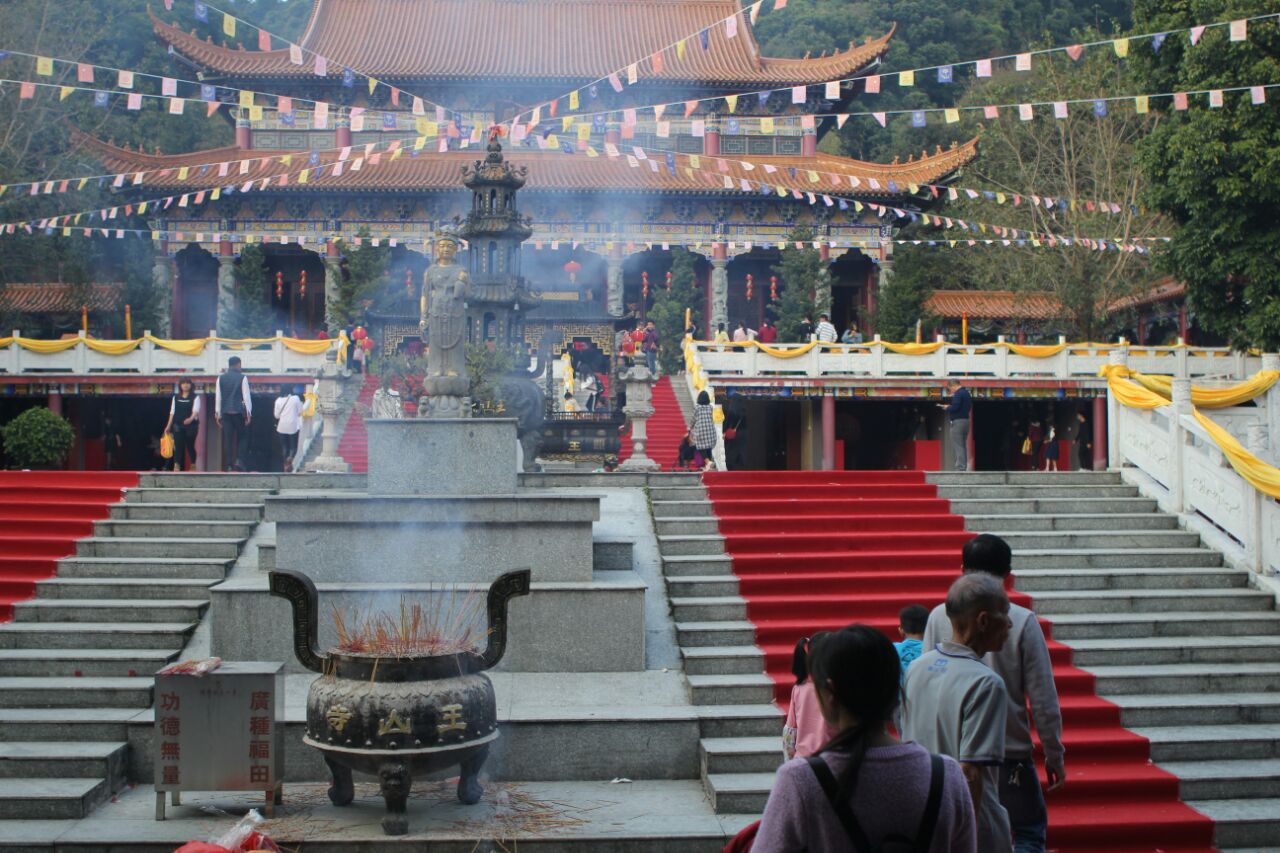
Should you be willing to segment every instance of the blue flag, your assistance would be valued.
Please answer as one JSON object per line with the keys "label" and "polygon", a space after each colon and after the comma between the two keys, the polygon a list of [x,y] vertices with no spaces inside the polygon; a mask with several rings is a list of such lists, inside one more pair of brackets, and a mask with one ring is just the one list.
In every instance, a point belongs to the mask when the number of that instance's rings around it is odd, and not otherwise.
{"label": "blue flag", "polygon": [[320,160],[320,152],[317,150],[312,150],[310,153],[309,162],[308,160],[310,166],[314,166],[319,164]]}
{"label": "blue flag", "polygon": [[351,68],[344,68],[342,76],[342,85],[347,88],[354,88],[355,75]]}
{"label": "blue flag", "polygon": [[574,150],[572,144],[566,141],[560,144],[560,148],[562,152],[568,154],[572,154]]}
{"label": "blue flag", "polygon": [[10,55],[8,51],[0,51],[0,60],[2,60],[6,58]]}
{"label": "blue flag", "polygon": [[598,84],[591,84],[588,88],[588,93],[590,98],[594,100],[598,98]]}
{"label": "blue flag", "polygon": [[843,211],[848,210],[848,204],[846,200],[842,199],[838,199],[838,203],[839,209]]}
{"label": "blue flag", "polygon": [[727,132],[730,134],[735,135],[740,133],[740,121],[737,119],[729,119],[726,126]]}
{"label": "blue flag", "polygon": [[760,107],[764,106],[773,92],[767,89],[766,91],[757,92],[758,103]]}
{"label": "blue flag", "polygon": [[1093,114],[1098,117],[1104,117],[1108,115],[1107,101],[1099,99],[1093,102]]}
{"label": "blue flag", "polygon": [[937,68],[937,82],[949,84],[953,82],[953,68],[950,64]]}
{"label": "blue flag", "polygon": [[94,93],[94,106],[100,108],[106,108],[109,104],[109,94],[104,91],[98,91]]}
{"label": "blue flag", "polygon": [[760,194],[768,196],[768,195],[772,195],[773,191],[772,187],[769,184],[761,183],[759,188]]}
{"label": "blue flag", "polygon": [[209,102],[216,100],[216,87],[209,84],[201,84],[200,90],[202,100]]}
{"label": "blue flag", "polygon": [[667,152],[665,156],[667,168],[672,177],[676,175],[676,165],[675,154],[672,152]]}
{"label": "blue flag", "polygon": [[889,179],[888,184],[888,188],[891,193],[898,193],[898,186],[895,181]]}
{"label": "blue flag", "polygon": [[705,28],[699,34],[699,38],[702,50],[709,50],[709,28]]}
{"label": "blue flag", "polygon": [[1167,37],[1168,33],[1158,33],[1152,37],[1152,46],[1154,51],[1158,51],[1161,47]]}
{"label": "blue flag", "polygon": [[788,167],[788,171],[791,178],[794,179],[797,177],[797,171],[795,167]]}
{"label": "blue flag", "polygon": [[917,110],[912,112],[911,117],[911,121],[912,127],[918,128],[927,126],[926,113],[922,110]]}
{"label": "blue flag", "polygon": [[395,130],[397,126],[397,118],[394,112],[384,112],[382,116],[382,124],[384,130]]}
{"label": "blue flag", "polygon": [[296,126],[296,121],[295,114],[291,111],[286,113],[282,112],[278,113],[278,117],[279,121],[282,126],[292,128]]}
{"label": "blue flag", "polygon": [[206,4],[197,0],[194,4],[194,15],[197,20],[208,23],[209,19],[208,14],[208,8]]}

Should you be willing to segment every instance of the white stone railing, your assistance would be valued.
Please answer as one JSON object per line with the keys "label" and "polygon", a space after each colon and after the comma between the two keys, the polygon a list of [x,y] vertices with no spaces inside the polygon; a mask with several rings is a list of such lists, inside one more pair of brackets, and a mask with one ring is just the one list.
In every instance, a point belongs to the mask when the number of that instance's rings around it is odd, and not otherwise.
{"label": "white stone railing", "polygon": [[[1208,544],[1224,552],[1231,561],[1265,575],[1275,575],[1280,568],[1280,502],[1259,491],[1236,472],[1220,449],[1191,413],[1189,380],[1175,380],[1171,404],[1147,412],[1123,406],[1109,393],[1109,464],[1167,511],[1181,516],[1185,526],[1202,534]],[[1248,415],[1245,409],[1235,410],[1226,419],[1217,412],[1206,413],[1219,424],[1230,429],[1253,454],[1265,460],[1270,457],[1267,435],[1275,435],[1271,419],[1280,389],[1272,389]]]}
{"label": "white stone railing", "polygon": [[[1099,380],[1099,370],[1108,363],[1109,352],[1126,345],[1090,344],[1070,345],[1048,357],[1019,354],[1017,346],[1002,343],[979,345],[945,344],[931,353],[913,354],[896,352],[878,339],[863,345],[823,345],[793,357],[776,357],[754,346],[696,342],[692,345],[709,379],[770,377],[799,379],[864,378],[933,378],[958,377],[1011,379],[1046,379]],[[1260,358],[1220,348],[1178,346],[1166,347],[1127,346],[1128,363],[1134,371],[1180,377],[1212,377],[1241,380],[1260,369]],[[803,348],[801,344],[783,344],[770,347],[783,352]]]}
{"label": "white stone railing", "polygon": [[[230,356],[240,356],[245,374],[314,375],[324,361],[324,352],[313,354],[298,352],[288,347],[280,337],[263,343],[239,343],[217,339],[217,332],[210,332],[210,339],[194,355],[172,351],[156,344],[144,332],[144,338],[132,352],[117,354],[98,352],[86,345],[83,332],[78,343],[60,352],[42,353],[23,348],[16,341],[0,349],[0,375],[127,375],[148,376],[178,373],[216,375],[224,369]],[[337,347],[340,341],[334,340],[331,347]],[[12,337],[21,337],[16,330]]]}

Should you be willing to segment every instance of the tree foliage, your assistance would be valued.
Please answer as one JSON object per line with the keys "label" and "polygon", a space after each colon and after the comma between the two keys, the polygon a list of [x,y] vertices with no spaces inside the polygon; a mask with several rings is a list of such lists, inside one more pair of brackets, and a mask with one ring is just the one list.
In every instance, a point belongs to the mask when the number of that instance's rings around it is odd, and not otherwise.
{"label": "tree foliage", "polygon": [[5,453],[20,468],[45,469],[56,468],[62,464],[74,443],[75,433],[69,423],[61,416],[44,407],[37,407],[26,410],[0,429]]}
{"label": "tree foliage", "polygon": [[[1161,118],[1139,148],[1147,178],[1146,199],[1180,225],[1161,260],[1164,269],[1187,282],[1190,306],[1199,325],[1228,339],[1233,346],[1280,349],[1280,234],[1280,116],[1274,107],[1251,106],[1248,91],[1226,94],[1222,108],[1208,109],[1205,95],[1191,95],[1191,109],[1177,112],[1165,98],[1152,101]],[[1184,37],[1168,39],[1158,52],[1143,48],[1130,60],[1143,91],[1159,92],[1200,90],[1274,82],[1280,74],[1280,26],[1273,20],[1249,23],[1248,41],[1230,44],[1226,27],[1210,28],[1194,47]],[[1276,11],[1273,0],[1135,0],[1135,25],[1146,32],[1185,27],[1205,21],[1237,19]]]}
{"label": "tree foliage", "polygon": [[336,283],[332,296],[328,296],[330,284],[326,281],[326,291],[331,319],[338,329],[361,321],[367,300],[372,300],[384,282],[391,250],[388,246],[373,246],[368,228],[363,226],[359,231],[360,246],[349,245],[344,241],[340,242],[340,251],[345,257],[344,272]]}
{"label": "tree foliage", "polygon": [[806,244],[804,248],[796,248],[796,243],[807,244],[814,239],[813,233],[806,229],[797,229],[788,238],[788,245],[780,253],[780,262],[773,267],[773,272],[779,277],[780,297],[773,307],[780,342],[800,341],[801,324],[806,317],[815,324],[819,313],[830,313],[831,285],[827,264],[822,261],[819,251]]}
{"label": "tree foliage", "polygon": [[674,374],[683,368],[683,353],[681,343],[684,337],[686,309],[691,309],[693,323],[702,329],[702,317],[703,295],[697,284],[697,256],[681,247],[672,247],[671,291],[666,290],[664,283],[658,285],[653,304],[646,315],[655,323],[661,344],[660,365],[665,374]]}
{"label": "tree foliage", "polygon": [[233,301],[220,307],[219,332],[221,336],[239,338],[270,336],[273,332],[274,316],[270,299],[271,282],[264,249],[258,243],[244,246],[234,272]]}
{"label": "tree foliage", "polygon": [[891,274],[884,277],[884,282],[877,295],[875,329],[885,341],[914,341],[918,321],[925,329],[924,334],[928,334],[932,319],[925,314],[925,303],[930,293],[938,284],[951,281],[954,255],[925,247],[899,246],[894,254]]}

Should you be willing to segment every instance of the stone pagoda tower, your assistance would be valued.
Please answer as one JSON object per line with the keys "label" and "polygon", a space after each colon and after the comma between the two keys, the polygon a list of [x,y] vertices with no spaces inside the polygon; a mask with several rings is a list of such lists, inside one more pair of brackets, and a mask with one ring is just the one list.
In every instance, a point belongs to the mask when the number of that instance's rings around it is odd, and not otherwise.
{"label": "stone pagoda tower", "polygon": [[527,290],[521,271],[521,246],[533,233],[530,220],[521,217],[516,201],[517,192],[525,185],[528,169],[505,162],[498,136],[494,136],[489,143],[487,157],[462,170],[464,184],[472,193],[472,205],[458,233],[468,244],[470,288],[467,309],[471,339],[475,342],[493,342],[498,346],[509,347],[523,341],[524,313],[540,304],[540,299]]}

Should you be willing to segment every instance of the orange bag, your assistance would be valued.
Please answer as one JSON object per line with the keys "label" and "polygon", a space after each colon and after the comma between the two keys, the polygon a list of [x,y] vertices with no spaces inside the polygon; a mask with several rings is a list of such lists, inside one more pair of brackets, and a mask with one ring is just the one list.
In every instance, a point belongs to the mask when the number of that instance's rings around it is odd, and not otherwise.
{"label": "orange bag", "polygon": [[171,433],[167,432],[162,434],[160,441],[160,455],[165,459],[171,459],[174,454],[174,440]]}

